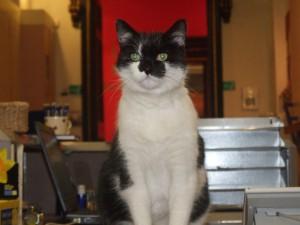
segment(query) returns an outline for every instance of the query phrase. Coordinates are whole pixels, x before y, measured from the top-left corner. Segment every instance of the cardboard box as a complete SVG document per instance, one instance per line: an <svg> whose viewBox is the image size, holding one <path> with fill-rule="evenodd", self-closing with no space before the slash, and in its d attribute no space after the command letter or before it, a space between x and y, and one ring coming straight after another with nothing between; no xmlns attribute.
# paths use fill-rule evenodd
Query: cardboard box
<svg viewBox="0 0 300 225"><path fill-rule="evenodd" d="M16 164L7 172L8 180L7 178L7 183L4 184L0 183L0 200L5 199L14 199L18 198L18 164Z"/></svg>
<svg viewBox="0 0 300 225"><path fill-rule="evenodd" d="M16 161L17 157L16 156L16 150L12 146L10 138L0 130L0 200L3 199L16 199L18 196L18 165Z"/></svg>

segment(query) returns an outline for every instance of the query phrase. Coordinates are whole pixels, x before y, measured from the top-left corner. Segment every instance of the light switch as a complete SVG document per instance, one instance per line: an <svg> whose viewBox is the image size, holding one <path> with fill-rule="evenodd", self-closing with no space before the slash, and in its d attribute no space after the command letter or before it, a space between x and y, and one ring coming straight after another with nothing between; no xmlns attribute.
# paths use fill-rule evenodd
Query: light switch
<svg viewBox="0 0 300 225"><path fill-rule="evenodd" d="M245 86L242 90L242 105L243 109L248 110L257 110L258 108L258 89L250 86L246 87Z"/></svg>

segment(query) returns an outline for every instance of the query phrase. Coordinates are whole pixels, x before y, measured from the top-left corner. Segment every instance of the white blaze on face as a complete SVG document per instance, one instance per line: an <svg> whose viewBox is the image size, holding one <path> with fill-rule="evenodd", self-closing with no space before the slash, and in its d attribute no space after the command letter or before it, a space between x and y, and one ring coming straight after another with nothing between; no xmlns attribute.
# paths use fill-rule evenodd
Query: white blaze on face
<svg viewBox="0 0 300 225"><path fill-rule="evenodd" d="M134 91L146 93L153 93L160 94L165 93L174 89L182 85L183 85L186 74L186 70L180 67L175 67L166 62L165 67L166 71L164 76L160 78L154 76L148 75L144 72L141 72L138 67L140 62L132 62L127 68L123 68L118 71L122 79L125 86Z"/></svg>

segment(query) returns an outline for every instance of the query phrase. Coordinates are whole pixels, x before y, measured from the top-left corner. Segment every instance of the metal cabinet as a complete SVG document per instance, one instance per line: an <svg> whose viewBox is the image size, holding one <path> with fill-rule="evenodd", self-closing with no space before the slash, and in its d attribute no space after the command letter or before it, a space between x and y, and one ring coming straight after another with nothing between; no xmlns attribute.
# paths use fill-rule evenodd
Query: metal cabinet
<svg viewBox="0 0 300 225"><path fill-rule="evenodd" d="M203 137L205 144L205 165L207 170L211 202L213 206L224 208L242 208L245 188L258 187L281 187L294 186L297 184L296 179L296 158L294 146L281 138L280 131L284 124L277 118L272 117L270 118L237 118L215 119L199 119L199 134Z"/></svg>

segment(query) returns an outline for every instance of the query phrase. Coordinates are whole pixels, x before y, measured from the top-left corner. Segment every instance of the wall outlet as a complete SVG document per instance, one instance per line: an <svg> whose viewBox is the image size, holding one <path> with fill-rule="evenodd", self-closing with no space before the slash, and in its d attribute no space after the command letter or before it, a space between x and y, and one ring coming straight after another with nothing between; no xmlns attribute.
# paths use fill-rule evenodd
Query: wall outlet
<svg viewBox="0 0 300 225"><path fill-rule="evenodd" d="M258 89L253 87L249 87L251 86L242 88L242 108L245 110L257 110L258 108Z"/></svg>

